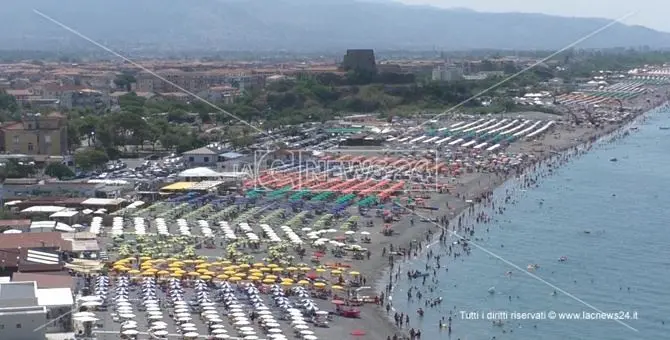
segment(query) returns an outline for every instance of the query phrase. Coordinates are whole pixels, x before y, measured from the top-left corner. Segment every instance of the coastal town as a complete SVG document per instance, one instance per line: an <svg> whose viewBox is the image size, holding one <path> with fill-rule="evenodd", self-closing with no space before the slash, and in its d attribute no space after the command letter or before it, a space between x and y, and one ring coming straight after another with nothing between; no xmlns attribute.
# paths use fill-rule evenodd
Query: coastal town
<svg viewBox="0 0 670 340"><path fill-rule="evenodd" d="M0 234L0 339L332 339L420 339L427 326L418 320L443 301L441 296L406 295L422 302L418 311L402 311L393 304L394 285L403 279L435 283L435 271L471 249L467 243L477 238L474 227L504 208L491 200L494 189L512 178L531 185L525 174L543 164L556 165L602 137L629 133L628 124L669 100L670 65L640 65L622 70L594 70L590 75L566 79L552 75L541 81L509 85L504 91L460 93L450 105L414 111L407 88L447 88L451 94L458 85L516 79L515 72L538 64L559 74L562 67L540 59L499 56L476 60L377 60L372 50L348 50L341 60L263 62L143 60L141 69L126 62L57 62L25 61L0 65L2 175ZM427 256L432 264L423 271L408 271L403 262ZM447 255L441 260L428 245L442 244ZM439 322L446 335L452 332L452 317ZM311 95L327 97L334 94L350 96L316 101ZM367 104L380 98L388 99L387 107ZM299 118L296 123L285 117L289 109ZM372 74L368 82L345 83ZM302 96L306 105L291 106ZM366 92L365 100L358 97L356 91Z"/></svg>

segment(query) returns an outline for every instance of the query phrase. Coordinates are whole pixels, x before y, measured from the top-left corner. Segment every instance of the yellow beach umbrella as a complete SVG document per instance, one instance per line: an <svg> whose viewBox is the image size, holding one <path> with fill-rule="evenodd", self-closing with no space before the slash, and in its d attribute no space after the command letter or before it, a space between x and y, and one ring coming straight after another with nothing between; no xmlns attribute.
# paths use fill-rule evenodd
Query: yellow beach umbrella
<svg viewBox="0 0 670 340"><path fill-rule="evenodd" d="M331 286L332 289L339 290L343 290L344 288L342 286L336 285Z"/></svg>
<svg viewBox="0 0 670 340"><path fill-rule="evenodd" d="M141 274L144 276L154 276L155 274L155 272L146 271Z"/></svg>
<svg viewBox="0 0 670 340"><path fill-rule="evenodd" d="M267 284L271 284L275 283L275 281L270 279L266 279L262 281L262 283Z"/></svg>
<svg viewBox="0 0 670 340"><path fill-rule="evenodd" d="M331 273L333 275L341 275L342 273L342 271L340 270L332 270Z"/></svg>
<svg viewBox="0 0 670 340"><path fill-rule="evenodd" d="M316 282L315 284L314 282L314 287L319 288L323 288L327 285L325 283L321 282Z"/></svg>
<svg viewBox="0 0 670 340"><path fill-rule="evenodd" d="M209 269L203 268L199 268L201 269L197 269L196 272L203 274L209 271L207 270Z"/></svg>
<svg viewBox="0 0 670 340"><path fill-rule="evenodd" d="M199 264L194 268L198 269L207 268L211 265L207 263L200 263L202 264Z"/></svg>
<svg viewBox="0 0 670 340"><path fill-rule="evenodd" d="M198 276L201 275L197 272L189 272L188 275L191 276Z"/></svg>
<svg viewBox="0 0 670 340"><path fill-rule="evenodd" d="M235 276L234 277L230 277L228 280L228 281L233 282L238 282L242 280L242 278Z"/></svg>
<svg viewBox="0 0 670 340"><path fill-rule="evenodd" d="M181 278L182 276L182 274L178 273L173 273L169 275L172 277L177 278Z"/></svg>
<svg viewBox="0 0 670 340"><path fill-rule="evenodd" d="M294 272L298 270L298 268L294 267L287 267L286 270L290 272Z"/></svg>
<svg viewBox="0 0 670 340"><path fill-rule="evenodd" d="M285 281L281 282L281 285L284 286L292 286L293 284L292 282L288 282Z"/></svg>
<svg viewBox="0 0 670 340"><path fill-rule="evenodd" d="M264 267L259 269L261 270L259 271L264 272L269 272L273 269L266 267Z"/></svg>
<svg viewBox="0 0 670 340"><path fill-rule="evenodd" d="M143 256L139 258L141 261L147 261L153 259L149 256Z"/></svg>
<svg viewBox="0 0 670 340"><path fill-rule="evenodd" d="M211 276L216 276L216 273L208 270L209 271L207 271L203 274Z"/></svg>
<svg viewBox="0 0 670 340"><path fill-rule="evenodd" d="M251 267L249 264L242 264L238 266L240 267L239 268L243 269L247 269Z"/></svg>
<svg viewBox="0 0 670 340"><path fill-rule="evenodd" d="M232 276L233 275L237 272L233 270L226 270L224 273L224 274Z"/></svg>
<svg viewBox="0 0 670 340"><path fill-rule="evenodd" d="M229 278L229 276L222 274L218 275L215 277L219 279L225 280Z"/></svg>
<svg viewBox="0 0 670 340"><path fill-rule="evenodd" d="M277 276L275 275L267 275L266 274L265 279L276 280L277 278Z"/></svg>
<svg viewBox="0 0 670 340"><path fill-rule="evenodd" d="M158 271L157 274L160 275L169 275L170 273L171 272L164 270L160 270L162 271Z"/></svg>
<svg viewBox="0 0 670 340"><path fill-rule="evenodd" d="M353 276L357 276L360 275L360 272L355 271L352 271L348 273Z"/></svg>
<svg viewBox="0 0 670 340"><path fill-rule="evenodd" d="M203 259L196 259L198 260L194 260L193 263L198 264L204 263L207 262Z"/></svg>
<svg viewBox="0 0 670 340"><path fill-rule="evenodd" d="M204 275L199 277L203 280L211 280L212 278L213 277L208 275Z"/></svg>
<svg viewBox="0 0 670 340"><path fill-rule="evenodd" d="M246 273L240 272L239 272L234 275L241 278L243 278L247 276Z"/></svg>
<svg viewBox="0 0 670 340"><path fill-rule="evenodd" d="M265 267L265 264L263 263L258 262L260 263L255 263L254 262L253 267L258 268Z"/></svg>
<svg viewBox="0 0 670 340"><path fill-rule="evenodd" d="M272 268L272 272L283 272L284 269L280 267L274 267L276 268Z"/></svg>
<svg viewBox="0 0 670 340"><path fill-rule="evenodd" d="M258 281L262 279L262 277L258 276L248 276L247 279L249 280Z"/></svg>
<svg viewBox="0 0 670 340"><path fill-rule="evenodd" d="M178 259L173 257L170 257L166 259L166 261L171 262L178 261Z"/></svg>
<svg viewBox="0 0 670 340"><path fill-rule="evenodd" d="M311 269L311 267L300 267L299 270L302 271L307 272L305 271L310 271Z"/></svg>
<svg viewBox="0 0 670 340"><path fill-rule="evenodd" d="M150 260L154 263L164 263L168 261L166 259L158 258L160 259L156 259Z"/></svg>
<svg viewBox="0 0 670 340"><path fill-rule="evenodd" d="M280 267L276 264L268 264L267 267L272 268Z"/></svg>
<svg viewBox="0 0 670 340"><path fill-rule="evenodd" d="M144 271L149 272L155 273L158 272L158 269L154 268L150 268Z"/></svg>
<svg viewBox="0 0 670 340"><path fill-rule="evenodd" d="M142 271L135 269L131 269L133 270L129 270L128 273L131 274L140 274L141 272Z"/></svg>
<svg viewBox="0 0 670 340"><path fill-rule="evenodd" d="M302 280L298 281L298 284L303 285L309 285L310 283L309 281L305 280Z"/></svg>
<svg viewBox="0 0 670 340"><path fill-rule="evenodd" d="M282 282L288 282L292 284L294 283L294 280L293 280L289 278L284 278L286 279L282 279Z"/></svg>
<svg viewBox="0 0 670 340"><path fill-rule="evenodd" d="M194 260L186 259L188 260L185 260L181 261L186 264L191 264L195 263Z"/></svg>
<svg viewBox="0 0 670 340"><path fill-rule="evenodd" d="M232 263L231 261L227 260L222 260L224 261L220 261L220 265L225 265L223 266L231 265Z"/></svg>
<svg viewBox="0 0 670 340"><path fill-rule="evenodd" d="M318 273L322 273L326 272L326 269L322 268L318 268L314 270Z"/></svg>

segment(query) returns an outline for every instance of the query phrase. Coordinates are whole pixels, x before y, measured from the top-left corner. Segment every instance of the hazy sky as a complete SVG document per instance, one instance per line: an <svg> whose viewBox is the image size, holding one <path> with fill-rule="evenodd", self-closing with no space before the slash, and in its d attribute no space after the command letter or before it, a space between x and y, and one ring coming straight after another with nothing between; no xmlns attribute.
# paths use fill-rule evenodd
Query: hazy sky
<svg viewBox="0 0 670 340"><path fill-rule="evenodd" d="M597 17L616 19L622 17L631 12L637 12L624 21L625 24L637 24L664 31L670 32L670 21L668 17L670 13L670 3L666 0L557 0L424 0L395 0L407 4L424 4L447 8L454 7L463 7L479 11L500 12L524 12L541 13L564 16Z"/></svg>

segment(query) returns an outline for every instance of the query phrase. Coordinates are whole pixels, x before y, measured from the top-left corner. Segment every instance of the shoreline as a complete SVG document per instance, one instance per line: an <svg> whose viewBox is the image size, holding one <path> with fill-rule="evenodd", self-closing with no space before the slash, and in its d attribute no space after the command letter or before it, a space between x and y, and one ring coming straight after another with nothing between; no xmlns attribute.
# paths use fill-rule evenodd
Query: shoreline
<svg viewBox="0 0 670 340"><path fill-rule="evenodd" d="M536 156L534 161L523 165L516 171L512 171L506 176L501 176L495 173L479 173L475 179L478 183L471 188L464 188L465 197L461 196L463 203L450 210L449 225L453 225L458 222L459 217L464 217L469 208L477 210L483 206L484 202L469 204L465 203L465 199L473 199L487 193L492 193L506 184L531 171L538 165L542 166L544 162L557 156L560 157L600 143L618 133L622 133L628 128L641 120L645 116L670 105L670 100L661 100L635 114L633 118L621 123L609 125L598 130L592 130L575 140L566 140L559 148L552 145L543 145L539 151L540 157ZM437 241L428 239L424 241L427 231L445 231L449 239L458 239L459 235L440 224L430 222L424 226L419 225L410 227L401 234L394 238L393 244L405 246L414 240L420 240L420 246L416 256L397 258L392 265L383 262L385 258L376 258L370 265L376 269L374 274L370 276L370 286L374 288L376 292L385 292L385 304L390 304L391 313L397 312L392 303L394 286L392 274L392 270L398 270L398 267L404 267L416 260L427 251L428 247ZM394 334L400 338L408 338L407 328L399 328L393 322L393 315L385 310L386 305L372 305L374 315L369 322L364 322L372 327L375 319L386 322L393 331L389 332L390 336ZM410 213L419 217L425 217L420 214ZM390 290L388 290L389 283L393 283ZM539 152L532 152L537 156Z"/></svg>

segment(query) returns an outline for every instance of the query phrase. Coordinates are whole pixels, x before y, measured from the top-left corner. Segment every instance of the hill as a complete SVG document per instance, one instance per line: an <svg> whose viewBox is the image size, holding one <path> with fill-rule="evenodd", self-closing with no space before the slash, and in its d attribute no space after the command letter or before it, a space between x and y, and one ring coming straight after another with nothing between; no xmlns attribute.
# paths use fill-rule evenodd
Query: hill
<svg viewBox="0 0 670 340"><path fill-rule="evenodd" d="M441 9L423 6L409 6L392 2L343 0L118 0L111 1L93 0L23 0L4 3L0 16L0 49L69 50L95 47L34 13L36 9L96 40L125 51L136 50L187 51L231 51L235 50L262 51L282 50L299 51L336 51L360 47L380 49L428 50L458 50L488 48L495 49L559 49L610 23L607 19L569 18L536 14L506 13L486 13L456 9ZM584 48L629 47L633 46L670 47L670 34L639 26L615 25L579 45Z"/></svg>

